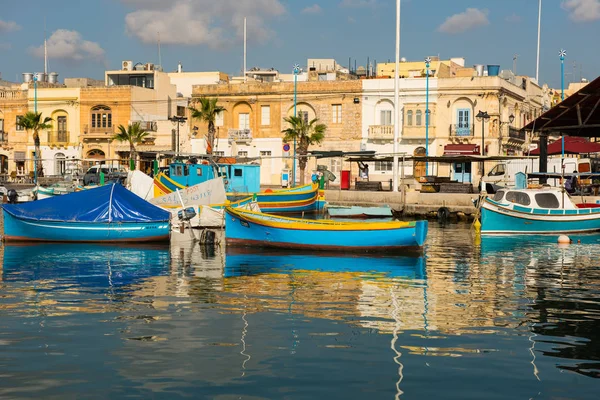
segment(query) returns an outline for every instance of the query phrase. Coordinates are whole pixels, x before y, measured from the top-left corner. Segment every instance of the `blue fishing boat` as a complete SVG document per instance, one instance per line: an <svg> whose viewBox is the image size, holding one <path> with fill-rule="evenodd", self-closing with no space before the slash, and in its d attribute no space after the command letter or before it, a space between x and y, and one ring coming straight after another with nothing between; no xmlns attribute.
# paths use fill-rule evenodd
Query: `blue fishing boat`
<svg viewBox="0 0 600 400"><path fill-rule="evenodd" d="M168 241L170 236L170 213L145 201L119 184L111 184L88 190L23 204L3 204L4 228L3 240L8 241L84 242L135 242Z"/></svg>
<svg viewBox="0 0 600 400"><path fill-rule="evenodd" d="M224 277L255 275L269 273L291 273L305 271L340 273L370 274L388 277L408 279L425 279L425 260L423 255L406 256L402 255L398 256L373 254L366 255L329 252L314 254L303 252L283 250L258 251L251 248L237 247L227 247L226 251Z"/></svg>
<svg viewBox="0 0 600 400"><path fill-rule="evenodd" d="M577 232L600 231L600 205L594 204L576 204L566 192L559 188L543 188L541 189L505 189L497 191L492 198L486 196L481 206L481 234L555 234Z"/></svg>
<svg viewBox="0 0 600 400"><path fill-rule="evenodd" d="M328 204L326 208L329 216L335 218L392 218L392 209L388 205L376 206L354 206L332 205Z"/></svg>
<svg viewBox="0 0 600 400"><path fill-rule="evenodd" d="M178 161L170 164L167 172L161 172L154 179L154 197L160 197L205 182L218 176L223 177L228 200L232 202L237 202L244 199L255 196L255 200L263 212L270 213L308 213L318 211L322 204L319 200L319 189L317 184L310 184L288 189L268 189L264 192L260 192L260 166L253 164L237 164L219 163L215 166L205 161L201 163L185 163Z"/></svg>
<svg viewBox="0 0 600 400"><path fill-rule="evenodd" d="M423 246L427 233L427 221L349 222L327 220L310 220L284 217L226 207L225 232L226 242L231 245L240 245L294 249L317 250L335 250L365 252L384 251L395 251L409 249L419 249Z"/></svg>

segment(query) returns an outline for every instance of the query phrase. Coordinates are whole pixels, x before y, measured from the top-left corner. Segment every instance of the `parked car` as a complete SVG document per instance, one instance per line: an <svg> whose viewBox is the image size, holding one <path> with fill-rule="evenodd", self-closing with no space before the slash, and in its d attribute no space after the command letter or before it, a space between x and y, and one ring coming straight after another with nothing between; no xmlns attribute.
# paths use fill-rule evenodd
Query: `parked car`
<svg viewBox="0 0 600 400"><path fill-rule="evenodd" d="M83 180L84 186L100 183L100 172L104 173L105 178L105 182L112 181L124 182L127 177L127 173L125 169L121 166L112 166L104 164L100 165L95 165L89 168L84 175Z"/></svg>

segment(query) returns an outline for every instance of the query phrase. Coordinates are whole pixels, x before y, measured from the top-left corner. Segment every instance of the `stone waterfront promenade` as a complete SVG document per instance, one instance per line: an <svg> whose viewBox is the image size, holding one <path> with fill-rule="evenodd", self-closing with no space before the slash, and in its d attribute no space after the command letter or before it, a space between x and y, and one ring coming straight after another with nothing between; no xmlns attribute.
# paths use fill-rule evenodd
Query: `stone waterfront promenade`
<svg viewBox="0 0 600 400"><path fill-rule="evenodd" d="M417 191L396 192L378 191L333 190L325 190L325 200L330 203L336 205L346 205L367 206L388 205L395 210L403 210L405 216L420 215L425 215L437 213L440 209L445 207L453 215L457 214L472 218L476 213L476 209L471 201L479 198L479 193L464 194L460 193L421 193ZM600 201L600 197L596 196L575 196L571 198L578 203L595 203Z"/></svg>

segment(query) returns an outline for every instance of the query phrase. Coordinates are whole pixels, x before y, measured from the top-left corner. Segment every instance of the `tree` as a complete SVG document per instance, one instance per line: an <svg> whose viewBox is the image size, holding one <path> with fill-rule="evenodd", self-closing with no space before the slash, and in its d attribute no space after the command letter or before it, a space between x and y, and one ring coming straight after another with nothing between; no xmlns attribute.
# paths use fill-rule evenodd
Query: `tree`
<svg viewBox="0 0 600 400"><path fill-rule="evenodd" d="M43 176L43 164L41 161L41 153L39 133L40 130L46 130L52 128L51 122L52 118L48 117L42 118L42 112L37 113L29 111L22 118L19 123L27 132L33 131L33 135L35 150L35 165L34 167L37 173L37 176Z"/></svg>
<svg viewBox="0 0 600 400"><path fill-rule="evenodd" d="M112 137L112 139L117 141L129 143L130 147L130 160L136 160L136 152L135 145L143 142L144 140L150 133L141 128L139 122L135 122L134 124L128 126L127 129L124 125L119 125L118 130L119 132Z"/></svg>
<svg viewBox="0 0 600 400"><path fill-rule="evenodd" d="M316 118L307 123L302 116L291 116L284 119L284 121L290 124L290 127L282 131L284 134L284 142L290 142L296 140L297 149L296 152L299 158L300 178L300 184L304 184L305 179L304 174L307 162L308 146L321 143L324 139L327 128L325 124L318 123L318 119Z"/></svg>
<svg viewBox="0 0 600 400"><path fill-rule="evenodd" d="M203 97L199 99L199 109L192 106L189 107L191 113L191 117L207 123L208 124L207 147L207 154L212 154L214 148L215 136L215 122L217 115L225 110L224 107L217 105L218 99L216 98L205 98Z"/></svg>

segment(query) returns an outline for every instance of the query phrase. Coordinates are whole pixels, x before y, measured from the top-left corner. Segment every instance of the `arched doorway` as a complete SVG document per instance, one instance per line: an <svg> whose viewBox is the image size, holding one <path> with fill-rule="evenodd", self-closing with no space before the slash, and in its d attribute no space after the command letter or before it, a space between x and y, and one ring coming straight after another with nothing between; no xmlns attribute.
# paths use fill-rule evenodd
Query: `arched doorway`
<svg viewBox="0 0 600 400"><path fill-rule="evenodd" d="M91 166L105 160L106 157L104 151L103 151L99 149L93 149L89 151L88 151L84 165L85 169L87 169Z"/></svg>
<svg viewBox="0 0 600 400"><path fill-rule="evenodd" d="M414 165L414 178L418 180L422 177L427 175L426 174L426 163L424 162L415 162ZM425 156L426 154L426 149L423 147L417 147L414 152L414 156Z"/></svg>
<svg viewBox="0 0 600 400"><path fill-rule="evenodd" d="M66 158L65 154L61 153L56 153L54 157L55 163L54 171L54 175L64 175L66 170Z"/></svg>

